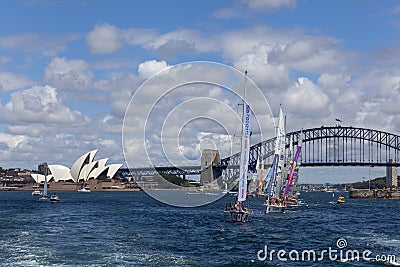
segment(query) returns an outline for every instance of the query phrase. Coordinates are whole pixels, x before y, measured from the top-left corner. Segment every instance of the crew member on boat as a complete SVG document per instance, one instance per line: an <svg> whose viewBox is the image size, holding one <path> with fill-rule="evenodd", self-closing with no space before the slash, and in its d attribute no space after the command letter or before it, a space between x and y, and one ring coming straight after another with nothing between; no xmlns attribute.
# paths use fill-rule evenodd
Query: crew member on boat
<svg viewBox="0 0 400 267"><path fill-rule="evenodd" d="M227 203L226 206L225 210L228 211L232 210L232 204L231 203Z"/></svg>

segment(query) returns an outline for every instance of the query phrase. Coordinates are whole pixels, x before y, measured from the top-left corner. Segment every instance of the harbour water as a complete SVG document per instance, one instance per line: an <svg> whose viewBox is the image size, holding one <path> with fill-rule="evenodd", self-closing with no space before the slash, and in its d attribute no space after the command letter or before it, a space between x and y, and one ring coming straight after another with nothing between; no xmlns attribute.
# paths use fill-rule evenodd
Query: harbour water
<svg viewBox="0 0 400 267"><path fill-rule="evenodd" d="M165 205L151 198L144 192L125 192L80 194L75 192L59 192L61 201L56 203L38 202L31 192L16 192L0 192L0 266L390 266L391 264L376 261L376 256L396 256L400 261L400 200L370 199L349 199L345 193L346 203L338 205L336 201L338 194L323 192L302 192L300 197L305 204L294 208L288 208L284 214L264 214L263 199L250 199L246 202L254 211L253 222L243 223L224 222L223 211L226 203L236 200L233 196L228 195L208 205L194 208L182 208ZM341 262L340 251L344 254L349 250L363 252L369 250L371 261L353 259L345 263ZM315 260L307 257L301 260L302 252L314 250L317 256ZM330 259L328 254L322 252L329 249L338 251ZM205 194L190 195L186 194L180 197L210 197ZM287 252L279 258L276 252L270 255L271 250ZM298 251L300 260L294 260L296 254L292 251ZM184 194L184 192L166 192L165 194ZM266 251L269 257L264 257Z"/></svg>

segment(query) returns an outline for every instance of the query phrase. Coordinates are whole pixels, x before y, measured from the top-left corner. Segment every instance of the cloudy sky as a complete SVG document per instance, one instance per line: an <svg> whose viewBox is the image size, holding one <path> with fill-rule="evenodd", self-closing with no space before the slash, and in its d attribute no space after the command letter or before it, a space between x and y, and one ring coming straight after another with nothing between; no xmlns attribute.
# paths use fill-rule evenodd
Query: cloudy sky
<svg viewBox="0 0 400 267"><path fill-rule="evenodd" d="M135 116L135 108L126 124L133 131L147 129L142 140L132 138L126 151L131 161L129 165L146 166L149 162L144 158L151 157L151 164L186 163L197 162L202 148L217 147L226 156L235 149L234 142L236 118L238 98L224 82L218 87L215 83L185 86L172 91L167 88L140 90L145 80L166 68L187 62L208 61L224 64L243 72L247 65L249 77L258 87L264 98L252 104L261 106L268 101L268 112L258 114L264 128L257 132L259 138L270 137L274 125L269 119L278 114L279 103L283 104L287 118L287 131L335 124L335 118L340 118L344 125L372 128L397 134L400 124L400 64L400 5L398 1L339 1L289 0L185 1L181 0L115 1L79 1L15 0L0 3L0 97L0 164L3 168L20 167L34 169L43 161L71 166L74 160L87 151L98 148L98 158L107 157L110 163L125 163L122 137L124 117L129 103L134 102L137 109L152 104L150 118ZM327 174L315 169L304 174L308 180L313 180L311 172L328 178L337 174L348 176L345 172L335 170ZM186 79L197 80L196 74L205 71L197 70L178 73ZM170 72L151 86L168 83L174 77ZM222 77L218 71L208 67L208 77ZM364 170L360 177L369 175L370 170ZM157 100L156 105L145 101L150 99ZM168 125L164 130L160 133L160 125ZM142 152L143 140L148 151ZM167 153L157 153L161 146ZM151 144L162 139L160 146Z"/></svg>

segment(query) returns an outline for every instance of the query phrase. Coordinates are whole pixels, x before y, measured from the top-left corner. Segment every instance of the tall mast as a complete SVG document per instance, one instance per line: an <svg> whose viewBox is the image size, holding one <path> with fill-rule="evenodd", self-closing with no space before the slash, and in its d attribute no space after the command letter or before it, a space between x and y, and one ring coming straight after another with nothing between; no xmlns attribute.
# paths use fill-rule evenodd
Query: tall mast
<svg viewBox="0 0 400 267"><path fill-rule="evenodd" d="M243 107L242 118L242 132L243 134L243 130L244 124L243 124L245 112L246 98L246 89L247 75L248 71L247 73L247 65L245 71L244 90L243 88L244 93L242 103ZM241 148L242 150L242 147Z"/></svg>
<svg viewBox="0 0 400 267"><path fill-rule="evenodd" d="M247 196L247 176L249 159L250 143L250 112L251 114L250 106L246 102L246 90L247 72L246 68L245 75L245 80L244 91L243 104L242 127L241 150L240 163L239 184L238 197L238 201L245 201Z"/></svg>

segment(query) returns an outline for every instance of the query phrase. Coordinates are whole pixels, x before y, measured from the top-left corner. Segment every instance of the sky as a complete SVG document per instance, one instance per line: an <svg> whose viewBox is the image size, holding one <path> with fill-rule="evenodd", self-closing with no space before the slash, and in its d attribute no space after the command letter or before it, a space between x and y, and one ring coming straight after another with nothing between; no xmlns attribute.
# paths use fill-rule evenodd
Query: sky
<svg viewBox="0 0 400 267"><path fill-rule="evenodd" d="M335 124L335 118L341 118L343 125L371 128L398 134L400 123L400 63L400 5L398 1L351 1L279 0L186 1L182 0L114 1L8 0L0 2L0 87L0 166L7 168L17 167L35 169L40 162L70 166L81 154L99 148L98 158L109 158L109 163L123 163L126 167L125 156L130 167L154 165L189 164L199 162L202 148L218 148L223 157L237 151L238 113L239 93L231 88L231 74L239 81L238 71L243 73L247 68L249 81L257 85L257 93L247 93L248 98L253 98L252 106L259 107L255 140L272 138L274 129L272 118L277 116L281 102L287 115L287 131ZM359 180L363 177L384 175L384 170L376 168L309 169L304 172L305 182ZM181 81L196 80L200 77L209 78L213 83L191 84L182 86ZM187 64L200 61L217 63ZM163 88L167 84L177 89ZM121 137L126 130L128 138ZM148 109L148 114L139 112Z"/></svg>

